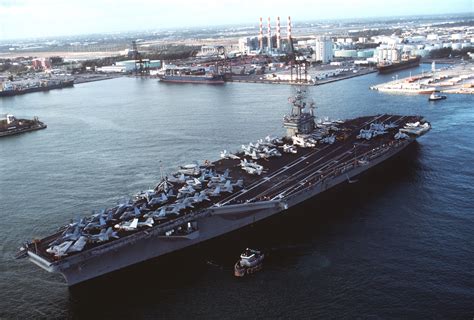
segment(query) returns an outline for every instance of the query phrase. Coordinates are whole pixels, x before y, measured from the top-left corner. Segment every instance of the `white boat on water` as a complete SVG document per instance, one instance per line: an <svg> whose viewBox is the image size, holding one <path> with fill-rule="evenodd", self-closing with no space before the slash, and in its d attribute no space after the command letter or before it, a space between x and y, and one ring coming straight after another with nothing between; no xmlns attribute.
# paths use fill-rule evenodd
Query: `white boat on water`
<svg viewBox="0 0 474 320"><path fill-rule="evenodd" d="M434 92L432 93L431 94L428 99L430 101L435 101L447 99L447 96L443 95L439 95Z"/></svg>

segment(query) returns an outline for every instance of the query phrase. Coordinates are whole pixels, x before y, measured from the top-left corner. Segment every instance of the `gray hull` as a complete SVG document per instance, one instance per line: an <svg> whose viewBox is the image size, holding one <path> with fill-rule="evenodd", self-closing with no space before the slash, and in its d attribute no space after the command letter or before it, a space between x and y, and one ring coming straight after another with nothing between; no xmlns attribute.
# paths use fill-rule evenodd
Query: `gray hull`
<svg viewBox="0 0 474 320"><path fill-rule="evenodd" d="M313 197L331 188L347 181L397 154L415 141L414 137L389 147L380 149L366 155L364 162L347 162L336 166L334 170L319 179L317 183L305 187L287 195L282 195L280 199L248 203L227 205L219 207L215 206L177 219L172 225L167 225L166 229L158 227L139 232L81 253L51 263L29 250L28 253L29 259L42 268L50 272L57 272L62 274L69 285L74 285L129 266L176 251L231 232L272 216ZM198 230L183 236L165 236L166 231L190 221L197 221Z"/></svg>

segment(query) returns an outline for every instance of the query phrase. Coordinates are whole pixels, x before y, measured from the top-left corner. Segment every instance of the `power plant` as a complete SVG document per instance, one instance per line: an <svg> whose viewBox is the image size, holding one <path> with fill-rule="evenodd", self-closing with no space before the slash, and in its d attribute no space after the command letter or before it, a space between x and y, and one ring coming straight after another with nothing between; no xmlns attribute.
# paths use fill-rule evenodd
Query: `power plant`
<svg viewBox="0 0 474 320"><path fill-rule="evenodd" d="M258 47L258 51L261 53L273 54L276 53L284 53L290 49L291 35L291 30L292 26L291 22L291 18L292 17L288 16L287 29L287 43L286 50L283 50L283 45L281 29L281 20L279 16L276 19L276 31L274 36L272 36L272 32L271 17L267 17L267 32L266 37L264 36L263 23L263 19L261 16L259 19Z"/></svg>

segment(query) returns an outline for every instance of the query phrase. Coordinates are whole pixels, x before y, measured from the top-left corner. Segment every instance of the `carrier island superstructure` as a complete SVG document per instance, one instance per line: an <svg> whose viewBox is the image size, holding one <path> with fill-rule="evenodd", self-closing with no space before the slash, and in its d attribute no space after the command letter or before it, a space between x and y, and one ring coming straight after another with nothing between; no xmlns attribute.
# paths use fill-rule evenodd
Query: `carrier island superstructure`
<svg viewBox="0 0 474 320"><path fill-rule="evenodd" d="M339 184L353 181L351 179L397 154L430 129L430 124L418 116L383 115L367 116L345 121L315 120L313 103L307 102L301 90L290 101L293 110L284 119L284 126L288 132L282 139L269 137L243 146L241 151L234 153L223 151L219 161L181 166L177 173L163 178L154 189L139 192L132 199L66 225L53 235L25 243L16 257L28 257L33 263L50 272L61 273L69 285L74 285L144 261L162 256L239 229L282 212Z"/></svg>

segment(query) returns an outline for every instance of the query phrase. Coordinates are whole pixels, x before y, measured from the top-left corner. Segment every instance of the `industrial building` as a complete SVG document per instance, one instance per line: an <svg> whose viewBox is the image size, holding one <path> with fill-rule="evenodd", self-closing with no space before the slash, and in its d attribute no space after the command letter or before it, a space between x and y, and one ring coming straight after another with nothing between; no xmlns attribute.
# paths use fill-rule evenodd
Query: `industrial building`
<svg viewBox="0 0 474 320"><path fill-rule="evenodd" d="M312 48L314 52L313 55L313 59L317 61L321 61L323 63L327 63L333 60L333 44L331 38L323 36L317 38L314 45Z"/></svg>
<svg viewBox="0 0 474 320"><path fill-rule="evenodd" d="M214 56L219 54L219 49L218 51L219 46L208 45L204 45L200 47L202 48L198 54L200 56Z"/></svg>
<svg viewBox="0 0 474 320"><path fill-rule="evenodd" d="M256 37L244 37L240 38L238 43L239 47L239 51L243 54L251 55L257 53L259 49L259 41L258 37L254 36Z"/></svg>
<svg viewBox="0 0 474 320"><path fill-rule="evenodd" d="M334 53L334 57L339 58L357 58L357 50L352 49L348 50L344 50L345 49L341 50L336 50Z"/></svg>

